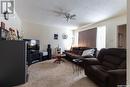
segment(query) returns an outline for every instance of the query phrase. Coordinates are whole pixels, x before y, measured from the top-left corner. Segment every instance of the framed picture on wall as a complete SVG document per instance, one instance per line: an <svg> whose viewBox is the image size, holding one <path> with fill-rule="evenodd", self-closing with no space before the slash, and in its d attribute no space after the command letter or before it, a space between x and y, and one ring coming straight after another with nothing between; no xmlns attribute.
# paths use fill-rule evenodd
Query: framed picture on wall
<svg viewBox="0 0 130 87"><path fill-rule="evenodd" d="M62 34L62 39L67 39L68 37L69 36L65 33Z"/></svg>
<svg viewBox="0 0 130 87"><path fill-rule="evenodd" d="M58 40L58 34L54 34L54 40Z"/></svg>

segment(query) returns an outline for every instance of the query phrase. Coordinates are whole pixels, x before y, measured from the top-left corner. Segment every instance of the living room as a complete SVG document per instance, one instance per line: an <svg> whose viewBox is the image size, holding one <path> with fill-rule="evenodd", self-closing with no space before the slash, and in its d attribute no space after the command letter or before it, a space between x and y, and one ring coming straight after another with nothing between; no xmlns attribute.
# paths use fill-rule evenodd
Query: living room
<svg viewBox="0 0 130 87"><path fill-rule="evenodd" d="M127 0L118 0L112 1L114 0L109 0L107 4L105 0L99 1L95 0L91 1L83 0L85 1L73 0L66 0L68 1L62 0L55 1L47 0L34 1L27 0L29 1L22 0L16 1L12 0L15 2L14 7L15 7L14 12L15 13L11 14L6 13L0 14L0 17L1 27L8 30L14 30L15 32L16 37L12 39L8 38L5 39L10 40L21 40L26 39L38 41L39 48L38 46L38 49L42 54L50 52L47 50L49 44L51 48L51 58L57 57L57 53L56 49L60 47L60 54L64 53L74 47L83 47L96 48L97 50L97 54L103 48L125 48L129 46L126 46L126 39L128 40L129 39L120 35L118 30L121 26L125 26L125 30L129 28L126 28L127 24ZM87 81L84 79L76 85L71 83L67 83L67 85L63 84L59 82L59 86L58 83L59 80L54 81L53 78L47 77L47 80L51 80L49 84L48 82L43 83L45 77L46 76L42 74L37 77L32 74L36 73L37 74L38 72L34 70L41 69L38 66L42 67L41 65L48 71L44 74L46 74L48 77L47 72L49 73L49 70L47 69L46 68L47 66L51 69L50 72L56 72L55 70L53 71L54 68L59 71L59 76L61 75L60 72L61 68L65 69L69 69L67 65L67 68L63 66L66 62L69 66L68 60L65 59L63 63L62 62L59 68L59 65L55 63L51 65L50 61L54 61L56 59L52 59L50 60L43 61L41 62L37 62L29 66L29 72L31 73L31 75L29 74L29 83L27 80L27 83L20 87L50 87L48 86L57 87L80 87L81 83L81 87L85 87L85 85L88 87L96 87L97 85L92 81L87 78ZM79 77L74 74L70 79L74 78L81 79L82 77L82 73ZM61 77L67 80L68 77ZM38 73L43 73L42 70L38 70L41 71ZM74 66L70 64L70 68ZM51 76L53 77L57 76L57 74L55 75L54 73L55 76ZM37 83L38 80L42 80L38 82ZM32 71L30 68L33 68ZM125 32L125 36L127 32ZM75 69L71 71L75 71ZM79 72L75 72L73 73L77 73ZM43 75L43 78L39 78L42 77ZM78 83L78 80L74 80L77 81ZM102 30L104 31L99 31ZM86 32L87 34L84 33ZM95 32L94 34L92 33ZM43 60L45 59L40 59ZM46 65L43 64L45 63ZM52 85L51 83L52 80Z"/></svg>

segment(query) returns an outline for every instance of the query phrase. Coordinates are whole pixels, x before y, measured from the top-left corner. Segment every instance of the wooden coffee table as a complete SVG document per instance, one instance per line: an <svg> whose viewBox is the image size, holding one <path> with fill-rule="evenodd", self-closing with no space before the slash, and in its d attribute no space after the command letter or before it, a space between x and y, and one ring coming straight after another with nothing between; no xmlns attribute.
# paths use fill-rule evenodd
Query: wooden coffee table
<svg viewBox="0 0 130 87"><path fill-rule="evenodd" d="M55 63L59 63L59 65L62 61L63 62L65 61L61 58L65 57L65 54L57 54L55 58L57 59L53 62Z"/></svg>

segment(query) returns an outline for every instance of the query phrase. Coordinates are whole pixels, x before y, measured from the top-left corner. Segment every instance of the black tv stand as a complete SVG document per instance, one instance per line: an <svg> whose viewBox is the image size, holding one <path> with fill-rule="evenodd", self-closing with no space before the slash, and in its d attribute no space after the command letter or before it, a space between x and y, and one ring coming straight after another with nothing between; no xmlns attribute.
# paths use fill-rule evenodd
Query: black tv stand
<svg viewBox="0 0 130 87"><path fill-rule="evenodd" d="M24 39L24 41L28 44L27 47L27 57L28 65L30 65L40 61L42 61L42 56L44 55L40 52L39 51L40 46L39 41L40 40L29 39ZM36 43L32 45L31 46L31 41L33 41L31 40L36 41Z"/></svg>
<svg viewBox="0 0 130 87"><path fill-rule="evenodd" d="M30 65L40 61L42 61L42 53L41 53L37 50L30 50L26 51L28 52L28 59L27 57L28 61L28 65Z"/></svg>

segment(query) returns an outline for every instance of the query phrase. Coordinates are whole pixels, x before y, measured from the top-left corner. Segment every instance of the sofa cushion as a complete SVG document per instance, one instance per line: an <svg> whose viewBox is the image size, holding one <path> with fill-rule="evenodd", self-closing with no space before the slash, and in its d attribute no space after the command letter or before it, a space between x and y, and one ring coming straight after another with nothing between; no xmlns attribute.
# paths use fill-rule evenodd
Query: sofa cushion
<svg viewBox="0 0 130 87"><path fill-rule="evenodd" d="M122 62L123 61L126 59L126 50L125 49L115 48L109 48L107 49L102 49L99 54L98 57L99 61L103 64L102 65L111 69L117 69Z"/></svg>
<svg viewBox="0 0 130 87"><path fill-rule="evenodd" d="M83 51L84 50L79 50L78 55L82 55Z"/></svg>
<svg viewBox="0 0 130 87"><path fill-rule="evenodd" d="M82 59L85 65L85 66L92 65L99 65L100 63L97 58L86 58Z"/></svg>
<svg viewBox="0 0 130 87"><path fill-rule="evenodd" d="M89 57L93 56L92 57L94 56L94 51L96 50L92 49L87 49L89 50L84 50L82 54L82 56L91 56Z"/></svg>
<svg viewBox="0 0 130 87"><path fill-rule="evenodd" d="M73 53L67 53L66 55L70 57L71 58L79 58L81 56Z"/></svg>
<svg viewBox="0 0 130 87"><path fill-rule="evenodd" d="M122 61L122 59L116 56L112 55L105 55L103 59L102 60L102 65L103 65L112 69L116 69Z"/></svg>
<svg viewBox="0 0 130 87"><path fill-rule="evenodd" d="M118 69L126 69L126 60L124 60L118 67Z"/></svg>
<svg viewBox="0 0 130 87"><path fill-rule="evenodd" d="M106 73L109 69L103 66L99 65L92 65L88 67L90 68L88 69L92 69L90 71L92 72L93 76L97 78L102 81L105 81L107 79L108 75L108 73Z"/></svg>
<svg viewBox="0 0 130 87"><path fill-rule="evenodd" d="M110 55L114 57L117 57L122 59L126 59L126 49L116 48L109 48L107 49L101 49L99 53L97 58L101 61L103 61L103 58L106 58L103 56Z"/></svg>

